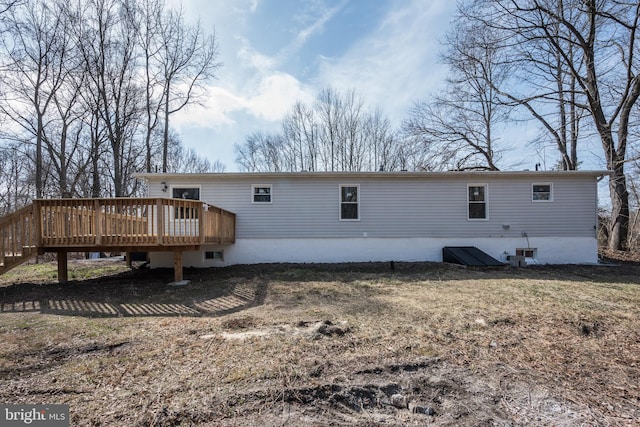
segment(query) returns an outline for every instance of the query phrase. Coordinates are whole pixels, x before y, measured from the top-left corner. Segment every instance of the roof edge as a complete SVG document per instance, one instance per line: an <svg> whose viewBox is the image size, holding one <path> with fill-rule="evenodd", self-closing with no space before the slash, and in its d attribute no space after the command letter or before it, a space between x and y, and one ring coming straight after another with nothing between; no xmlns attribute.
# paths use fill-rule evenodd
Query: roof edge
<svg viewBox="0 0 640 427"><path fill-rule="evenodd" d="M165 179L178 178L200 178L233 179L267 177L276 178L289 178L293 177L320 178L356 177L367 178L381 177L386 178L408 177L417 178L465 176L474 177L494 177L503 176L524 177L528 176L535 177L587 176L602 177L611 175L612 171L602 170L580 170L578 171L457 171L435 172L415 172L403 171L381 172L233 172L211 173L137 173L132 175L137 179L148 179L161 178Z"/></svg>

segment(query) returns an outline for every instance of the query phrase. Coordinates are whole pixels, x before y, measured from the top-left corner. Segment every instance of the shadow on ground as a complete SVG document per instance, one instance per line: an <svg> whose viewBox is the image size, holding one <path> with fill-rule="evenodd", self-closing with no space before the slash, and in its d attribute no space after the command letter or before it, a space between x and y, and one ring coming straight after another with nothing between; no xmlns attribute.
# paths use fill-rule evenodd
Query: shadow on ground
<svg viewBox="0 0 640 427"><path fill-rule="evenodd" d="M63 315L92 317L209 316L220 316L244 310L264 303L270 280L301 283L322 281L341 282L357 281L370 276L379 279L392 279L408 282L430 280L463 281L474 279L509 280L556 280L616 284L640 284L640 266L637 262L602 265L563 265L531 266L517 269L506 267L484 268L467 268L444 263L378 263L309 264L269 264L243 265L210 269L185 269L185 277L191 281L187 286L169 286L174 271L166 269L136 269L122 273L94 279L73 281L65 284L39 283L17 283L0 287L0 313L34 312Z"/></svg>
<svg viewBox="0 0 640 427"><path fill-rule="evenodd" d="M263 304L267 290L267 283L256 278L225 278L225 280L215 277L215 270L194 270L184 276L192 280L185 286L168 286L173 274L171 270L134 270L132 271L97 279L74 281L63 284L47 284L19 283L0 288L0 316L4 313L33 312L48 314L93 317L114 317L185 316L192 317L225 315Z"/></svg>

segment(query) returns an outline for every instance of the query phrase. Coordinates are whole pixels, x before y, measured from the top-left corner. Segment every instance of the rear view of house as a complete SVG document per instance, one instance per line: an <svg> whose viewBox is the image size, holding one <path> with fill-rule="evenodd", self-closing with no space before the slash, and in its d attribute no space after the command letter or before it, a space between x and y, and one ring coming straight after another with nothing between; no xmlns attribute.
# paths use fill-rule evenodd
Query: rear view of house
<svg viewBox="0 0 640 427"><path fill-rule="evenodd" d="M234 243L204 245L199 251L184 253L184 265L198 267L277 262L442 261L442 248L446 246L474 246L497 259L506 260L506 255L519 255L539 264L597 263L597 182L604 171L524 172L315 172L283 173L161 174L140 174L148 184L148 196L194 199L236 213L236 238ZM152 267L173 266L172 254L156 252L150 255Z"/></svg>

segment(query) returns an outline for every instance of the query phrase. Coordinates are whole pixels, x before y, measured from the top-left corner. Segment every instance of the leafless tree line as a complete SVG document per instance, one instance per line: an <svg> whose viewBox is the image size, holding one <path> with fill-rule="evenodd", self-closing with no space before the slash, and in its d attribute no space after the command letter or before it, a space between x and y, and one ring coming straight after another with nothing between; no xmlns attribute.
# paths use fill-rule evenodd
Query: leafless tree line
<svg viewBox="0 0 640 427"><path fill-rule="evenodd" d="M422 168L421 150L417 149L411 141L402 138L379 109L370 110L365 108L364 101L354 90L341 93L332 88L324 88L310 106L298 101L282 120L281 129L278 133L257 132L247 136L244 142L235 146L236 162L240 169L246 171L344 171L413 170Z"/></svg>
<svg viewBox="0 0 640 427"><path fill-rule="evenodd" d="M0 8L0 183L0 213L17 208L38 197L72 197L129 196L139 194L140 190L132 175L137 172L206 171L224 169L223 165L200 158L191 150L186 150L170 127L170 117L186 106L200 101L205 93L206 85L219 67L217 42L213 34L207 34L200 25L187 23L181 10L168 8L162 0L32 0L10 1L4 0Z"/></svg>

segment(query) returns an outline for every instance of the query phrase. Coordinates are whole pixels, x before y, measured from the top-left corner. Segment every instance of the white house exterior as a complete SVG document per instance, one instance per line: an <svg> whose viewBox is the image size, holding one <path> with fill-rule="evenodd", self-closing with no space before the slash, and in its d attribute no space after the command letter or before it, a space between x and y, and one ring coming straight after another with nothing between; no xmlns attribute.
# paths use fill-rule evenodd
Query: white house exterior
<svg viewBox="0 0 640 427"><path fill-rule="evenodd" d="M174 174L141 174L137 176L148 182L148 197L181 197L198 199L236 214L236 242L222 246L204 246L201 251L183 253L183 266L204 267L279 262L297 262L442 261L442 247L447 246L474 246L499 260L506 260L506 255L524 255L531 264L597 263L597 182L607 172L595 171L544 172L523 171L519 172L329 172ZM169 267L173 265L172 253L151 253L151 267Z"/></svg>

